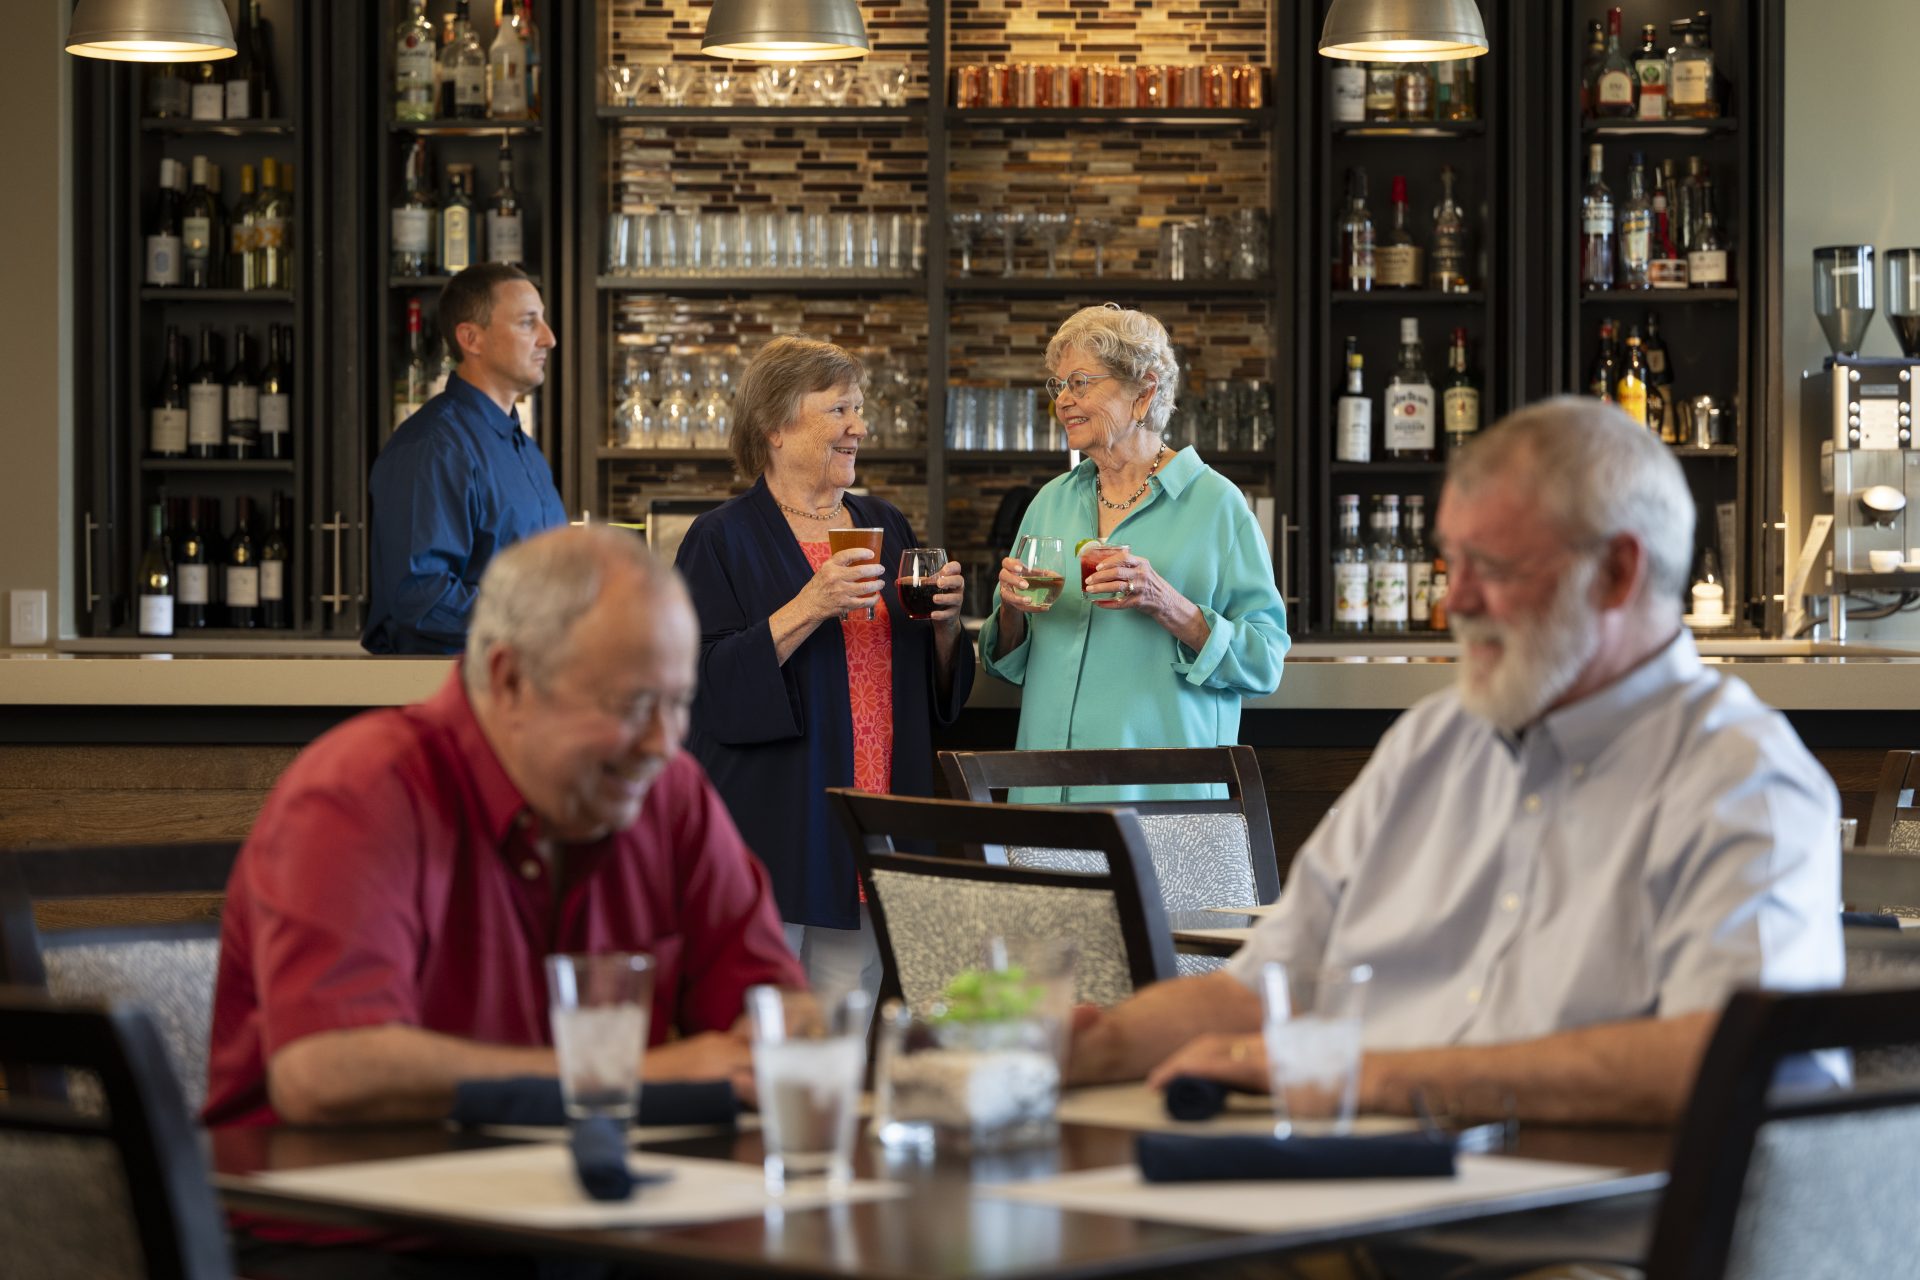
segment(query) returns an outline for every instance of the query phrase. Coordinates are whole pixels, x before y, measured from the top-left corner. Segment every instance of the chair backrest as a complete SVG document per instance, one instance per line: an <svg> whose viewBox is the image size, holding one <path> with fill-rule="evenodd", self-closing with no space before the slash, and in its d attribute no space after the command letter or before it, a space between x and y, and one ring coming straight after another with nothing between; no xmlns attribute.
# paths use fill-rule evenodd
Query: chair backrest
<svg viewBox="0 0 1920 1280"><path fill-rule="evenodd" d="M9 1280L66 1280L70 1277L148 1277L154 1280L228 1280L234 1273L202 1149L182 1106L159 1036L144 1012L127 1004L69 1003L19 988L0 988L0 1038L10 1058L43 1073L83 1072L95 1081L105 1104L100 1114L89 1114L46 1098L10 1093L0 1099L0 1232Z"/></svg>
<svg viewBox="0 0 1920 1280"><path fill-rule="evenodd" d="M235 842L0 851L0 982L40 989L62 999L124 1000L144 1006L159 1026L189 1113L197 1110L204 1098L220 923L204 901L188 900L190 910L179 911L177 895L198 895L203 899L223 893L240 846ZM137 915L177 917L129 924L97 920L74 927L41 929L35 908L96 906L104 899Z"/></svg>
<svg viewBox="0 0 1920 1280"><path fill-rule="evenodd" d="M956 973L982 963L983 944L990 935L1070 939L1078 953L1075 970L1076 1000L1108 1005L1176 972L1171 935L1137 819L1130 811L1077 806L1029 806L875 796L844 788L829 788L830 801L849 832L885 966L882 993L918 1005L938 994ZM934 845L1030 844L1042 847L1091 848L1105 856L1105 869L1094 874L1002 866L964 856L930 856L896 851L895 839Z"/></svg>
<svg viewBox="0 0 1920 1280"><path fill-rule="evenodd" d="M1671 1180L1663 1198L1648 1259L1647 1280L1787 1280L1814 1275L1861 1276L1911 1274L1914 1187L1920 1186L1920 1091L1808 1090L1777 1084L1782 1070L1823 1049L1878 1050L1897 1046L1920 1037L1920 986L1893 990L1792 993L1740 992L1729 1002L1706 1054L1674 1150Z"/></svg>
<svg viewBox="0 0 1920 1280"><path fill-rule="evenodd" d="M1258 905L1274 902L1280 892L1280 878L1264 787L1253 748L1239 745L1203 748L940 752L939 759L951 793L981 803L1013 787L1224 784L1228 793L1226 800L1127 801L1127 806L1138 814L1168 911ZM987 860L1068 870L1097 870L1102 866L1093 850L1047 850L1017 845L983 848Z"/></svg>
<svg viewBox="0 0 1920 1280"><path fill-rule="evenodd" d="M1879 783L1861 842L1866 845L1889 848L1910 853L1920 853L1920 808L1915 805L1916 786L1920 784L1920 751L1895 749L1888 752L1883 762Z"/></svg>

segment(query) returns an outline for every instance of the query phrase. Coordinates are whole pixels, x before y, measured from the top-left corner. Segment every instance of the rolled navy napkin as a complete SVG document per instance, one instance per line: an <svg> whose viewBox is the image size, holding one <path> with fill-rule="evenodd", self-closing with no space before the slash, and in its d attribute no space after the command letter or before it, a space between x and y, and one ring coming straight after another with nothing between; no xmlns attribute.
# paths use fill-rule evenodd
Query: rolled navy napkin
<svg viewBox="0 0 1920 1280"><path fill-rule="evenodd" d="M1148 1182L1228 1181L1282 1179L1345 1179L1395 1177L1451 1177L1455 1172L1455 1155L1451 1144L1419 1136L1370 1137L1299 1137L1281 1139L1252 1135L1195 1135L1145 1132L1136 1139L1136 1161Z"/></svg>
<svg viewBox="0 0 1920 1280"><path fill-rule="evenodd" d="M1191 1075L1179 1075L1169 1081L1164 1092L1164 1102L1168 1116L1176 1121L1191 1122L1203 1121L1215 1117L1225 1109L1228 1095L1233 1092L1244 1092L1217 1080Z"/></svg>
<svg viewBox="0 0 1920 1280"><path fill-rule="evenodd" d="M519 1077L503 1079L466 1081L459 1084L450 1118L461 1126L500 1125L560 1126L568 1123L558 1079L544 1077ZM731 1125L736 1121L740 1107L730 1081L715 1081L647 1083L641 1090L636 1123L641 1126L690 1125Z"/></svg>
<svg viewBox="0 0 1920 1280"><path fill-rule="evenodd" d="M637 1181L627 1162L626 1130L618 1121L603 1117L595 1117L575 1122L570 1131L569 1143L578 1182L591 1198L601 1201L622 1201L630 1198Z"/></svg>
<svg viewBox="0 0 1920 1280"><path fill-rule="evenodd" d="M1841 911L1842 927L1859 927L1900 929L1900 918L1896 915L1876 912L1856 911Z"/></svg>

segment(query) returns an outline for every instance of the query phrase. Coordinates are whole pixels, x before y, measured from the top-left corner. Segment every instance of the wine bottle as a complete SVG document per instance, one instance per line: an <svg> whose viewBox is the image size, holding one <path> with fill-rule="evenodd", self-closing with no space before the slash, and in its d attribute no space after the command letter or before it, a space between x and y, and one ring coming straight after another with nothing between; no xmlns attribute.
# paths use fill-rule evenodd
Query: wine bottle
<svg viewBox="0 0 1920 1280"><path fill-rule="evenodd" d="M497 119L522 119L528 116L526 50L514 0L506 0L504 13L488 53L490 94L489 115Z"/></svg>
<svg viewBox="0 0 1920 1280"><path fill-rule="evenodd" d="M182 63L161 63L150 72L147 84L147 115L159 119L183 119L189 116L189 87L181 69Z"/></svg>
<svg viewBox="0 0 1920 1280"><path fill-rule="evenodd" d="M183 457L187 455L188 427L187 397L181 366L182 360L181 339L176 326L169 325L166 331L166 351L162 371L154 392L149 414L148 453L155 457Z"/></svg>
<svg viewBox="0 0 1920 1280"><path fill-rule="evenodd" d="M1359 123L1365 120L1367 73L1365 66L1356 60L1335 59L1329 69L1330 99L1330 119L1337 123Z"/></svg>
<svg viewBox="0 0 1920 1280"><path fill-rule="evenodd" d="M182 251L185 282L188 287L204 289L220 287L227 235L224 216L210 187L211 163L205 155L195 155L191 162L191 187L185 203L182 220Z"/></svg>
<svg viewBox="0 0 1920 1280"><path fill-rule="evenodd" d="M287 189L281 187L282 168L273 156L262 160L260 190L257 197L252 239L255 262L255 288L263 290L285 290L291 288L290 259L292 239L291 166L286 167Z"/></svg>
<svg viewBox="0 0 1920 1280"><path fill-rule="evenodd" d="M406 277L419 277L429 273L431 263L435 260L434 243L437 221L427 173L426 143L417 138L408 151L405 170L404 193L401 202L392 209L390 223L391 252L390 275Z"/></svg>
<svg viewBox="0 0 1920 1280"><path fill-rule="evenodd" d="M270 528L259 549L259 595L260 625L265 628L284 629L292 625L288 597L288 568L290 557L287 533L288 520L286 495L276 490L271 499Z"/></svg>
<svg viewBox="0 0 1920 1280"><path fill-rule="evenodd" d="M226 119L241 120L253 118L258 110L258 74L255 64L255 47L252 20L258 16L254 8L242 0L239 6L239 28L235 33L235 55L225 64L224 95L224 115Z"/></svg>
<svg viewBox="0 0 1920 1280"><path fill-rule="evenodd" d="M513 163L508 139L503 136L500 142L498 168L498 186L492 197L486 217L486 261L518 266L524 261L523 221L513 182Z"/></svg>
<svg viewBox="0 0 1920 1280"><path fill-rule="evenodd" d="M137 574L137 630L139 635L165 637L174 634L175 611L174 574L166 531L164 505L156 501L149 510L149 536Z"/></svg>
<svg viewBox="0 0 1920 1280"><path fill-rule="evenodd" d="M182 219L180 195L177 188L179 181L179 163L171 159L161 159L159 183L151 210L146 234L145 283L151 286L171 287L182 285L184 278Z"/></svg>
<svg viewBox="0 0 1920 1280"><path fill-rule="evenodd" d="M287 459L292 457L290 434L292 381L290 365L292 326L271 325L269 329L268 362L261 375L259 393L259 422L260 456L267 459Z"/></svg>
<svg viewBox="0 0 1920 1280"><path fill-rule="evenodd" d="M175 524L183 530L175 540L175 627L187 629L199 629L207 626L211 583L206 543L201 526L202 513L201 498L188 498L184 525Z"/></svg>
<svg viewBox="0 0 1920 1280"><path fill-rule="evenodd" d="M448 164L449 193L439 212L440 273L449 276L457 274L473 264L475 259L473 242L474 212L470 194L471 180L471 166L460 164Z"/></svg>
<svg viewBox="0 0 1920 1280"><path fill-rule="evenodd" d="M258 378L251 361L251 341L249 327L243 324L237 327L235 338L235 360L226 377L226 424L225 429L226 457L237 461L257 458L260 445L259 401L260 393Z"/></svg>
<svg viewBox="0 0 1920 1280"><path fill-rule="evenodd" d="M272 24L259 13L260 0L244 0L250 11L255 76L252 94L255 117L264 119L274 117L279 104L277 85L273 62Z"/></svg>
<svg viewBox="0 0 1920 1280"><path fill-rule="evenodd" d="M260 288L255 279L257 263L253 252L258 211L254 166L248 163L241 166L240 195L230 217L229 251L225 280L227 287L251 290Z"/></svg>
<svg viewBox="0 0 1920 1280"><path fill-rule="evenodd" d="M223 562L224 594L227 626L252 629L259 624L260 589L260 570L251 530L252 502L247 496L236 498L234 532L227 545Z"/></svg>
<svg viewBox="0 0 1920 1280"><path fill-rule="evenodd" d="M425 0L407 0L406 11L397 24L394 37L394 119L421 123L431 119L434 107L435 47L432 27L424 12Z"/></svg>
<svg viewBox="0 0 1920 1280"><path fill-rule="evenodd" d="M225 119L225 82L213 61L202 61L190 64L186 74L189 82L190 118L196 121L219 121Z"/></svg>
<svg viewBox="0 0 1920 1280"><path fill-rule="evenodd" d="M215 459L221 456L226 437L224 420L225 388L216 362L215 339L211 326L203 324L200 331L199 362L188 374L187 401L188 407L187 452L190 457L202 460Z"/></svg>

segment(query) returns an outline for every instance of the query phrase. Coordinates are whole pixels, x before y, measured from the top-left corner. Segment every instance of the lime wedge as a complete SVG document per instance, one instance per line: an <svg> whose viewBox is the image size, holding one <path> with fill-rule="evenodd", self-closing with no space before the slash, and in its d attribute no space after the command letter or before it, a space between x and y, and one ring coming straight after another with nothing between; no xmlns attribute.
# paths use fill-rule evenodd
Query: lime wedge
<svg viewBox="0 0 1920 1280"><path fill-rule="evenodd" d="M1084 538L1075 544L1074 550L1076 557L1083 547L1098 540L1095 538Z"/></svg>

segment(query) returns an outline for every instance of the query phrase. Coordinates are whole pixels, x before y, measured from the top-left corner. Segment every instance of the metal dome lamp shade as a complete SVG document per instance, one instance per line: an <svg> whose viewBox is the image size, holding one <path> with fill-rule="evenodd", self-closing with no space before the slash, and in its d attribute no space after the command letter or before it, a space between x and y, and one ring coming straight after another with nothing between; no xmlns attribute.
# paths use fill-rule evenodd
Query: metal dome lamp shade
<svg viewBox="0 0 1920 1280"><path fill-rule="evenodd" d="M71 54L107 60L146 62L180 62L205 61L235 56L237 50L229 16L222 0L78 0L70 23L66 51Z"/></svg>
<svg viewBox="0 0 1920 1280"><path fill-rule="evenodd" d="M858 58L868 55L869 44L857 0L713 0L701 46L702 52L715 57L758 61L791 62Z"/></svg>
<svg viewBox="0 0 1920 1280"><path fill-rule="evenodd" d="M1323 56L1360 61L1441 61L1481 56L1490 51L1486 31L1475 0L1333 0L1324 23L1318 49Z"/></svg>

